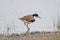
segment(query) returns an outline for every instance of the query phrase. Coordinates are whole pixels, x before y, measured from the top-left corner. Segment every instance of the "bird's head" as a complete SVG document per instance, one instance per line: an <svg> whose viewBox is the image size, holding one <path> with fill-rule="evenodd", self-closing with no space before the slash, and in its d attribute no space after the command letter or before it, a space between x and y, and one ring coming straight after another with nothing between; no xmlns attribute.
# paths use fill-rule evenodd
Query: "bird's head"
<svg viewBox="0 0 60 40"><path fill-rule="evenodd" d="M38 16L40 15L36 14L33 14L32 16L40 18L42 18Z"/></svg>

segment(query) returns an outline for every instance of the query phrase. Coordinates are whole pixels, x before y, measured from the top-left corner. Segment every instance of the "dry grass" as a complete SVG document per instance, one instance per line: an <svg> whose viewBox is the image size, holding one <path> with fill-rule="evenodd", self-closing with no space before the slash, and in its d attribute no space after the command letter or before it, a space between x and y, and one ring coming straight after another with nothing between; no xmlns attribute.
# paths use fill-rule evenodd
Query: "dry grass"
<svg viewBox="0 0 60 40"><path fill-rule="evenodd" d="M20 35L16 34L8 36L0 36L0 40L60 40L60 33L58 32L32 32L32 33L25 35L27 34L22 34Z"/></svg>

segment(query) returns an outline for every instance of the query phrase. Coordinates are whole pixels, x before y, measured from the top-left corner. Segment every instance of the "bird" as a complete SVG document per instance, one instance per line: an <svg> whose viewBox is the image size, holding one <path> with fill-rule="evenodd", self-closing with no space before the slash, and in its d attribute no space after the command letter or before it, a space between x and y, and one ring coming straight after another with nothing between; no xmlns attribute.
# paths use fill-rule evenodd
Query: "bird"
<svg viewBox="0 0 60 40"><path fill-rule="evenodd" d="M30 28L28 26L29 24L35 22L35 17L42 19L41 18L38 14L34 13L36 14L27 15L20 18L18 19L21 20L25 23L23 24L26 25L27 29L28 29L26 33L29 33Z"/></svg>

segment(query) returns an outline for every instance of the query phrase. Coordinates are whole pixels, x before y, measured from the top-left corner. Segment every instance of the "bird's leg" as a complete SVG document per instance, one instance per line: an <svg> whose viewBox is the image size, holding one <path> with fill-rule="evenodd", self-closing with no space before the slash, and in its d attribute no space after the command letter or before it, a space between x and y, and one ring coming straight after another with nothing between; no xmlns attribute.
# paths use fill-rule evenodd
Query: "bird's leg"
<svg viewBox="0 0 60 40"><path fill-rule="evenodd" d="M27 23L27 28L28 28L27 33L29 33L30 28L29 28Z"/></svg>
<svg viewBox="0 0 60 40"><path fill-rule="evenodd" d="M24 24L26 25L27 29L28 29L26 33L29 33L30 28L28 26L29 23L25 22Z"/></svg>

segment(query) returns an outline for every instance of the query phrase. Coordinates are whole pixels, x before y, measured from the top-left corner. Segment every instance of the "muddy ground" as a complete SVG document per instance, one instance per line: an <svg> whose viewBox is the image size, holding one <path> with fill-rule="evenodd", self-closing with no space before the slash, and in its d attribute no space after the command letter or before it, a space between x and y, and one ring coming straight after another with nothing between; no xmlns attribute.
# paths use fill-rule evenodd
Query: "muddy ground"
<svg viewBox="0 0 60 40"><path fill-rule="evenodd" d="M13 34L9 36L0 36L0 40L60 40L60 33L58 32L34 32L30 33L26 35L27 34L23 34L17 35L19 34Z"/></svg>

